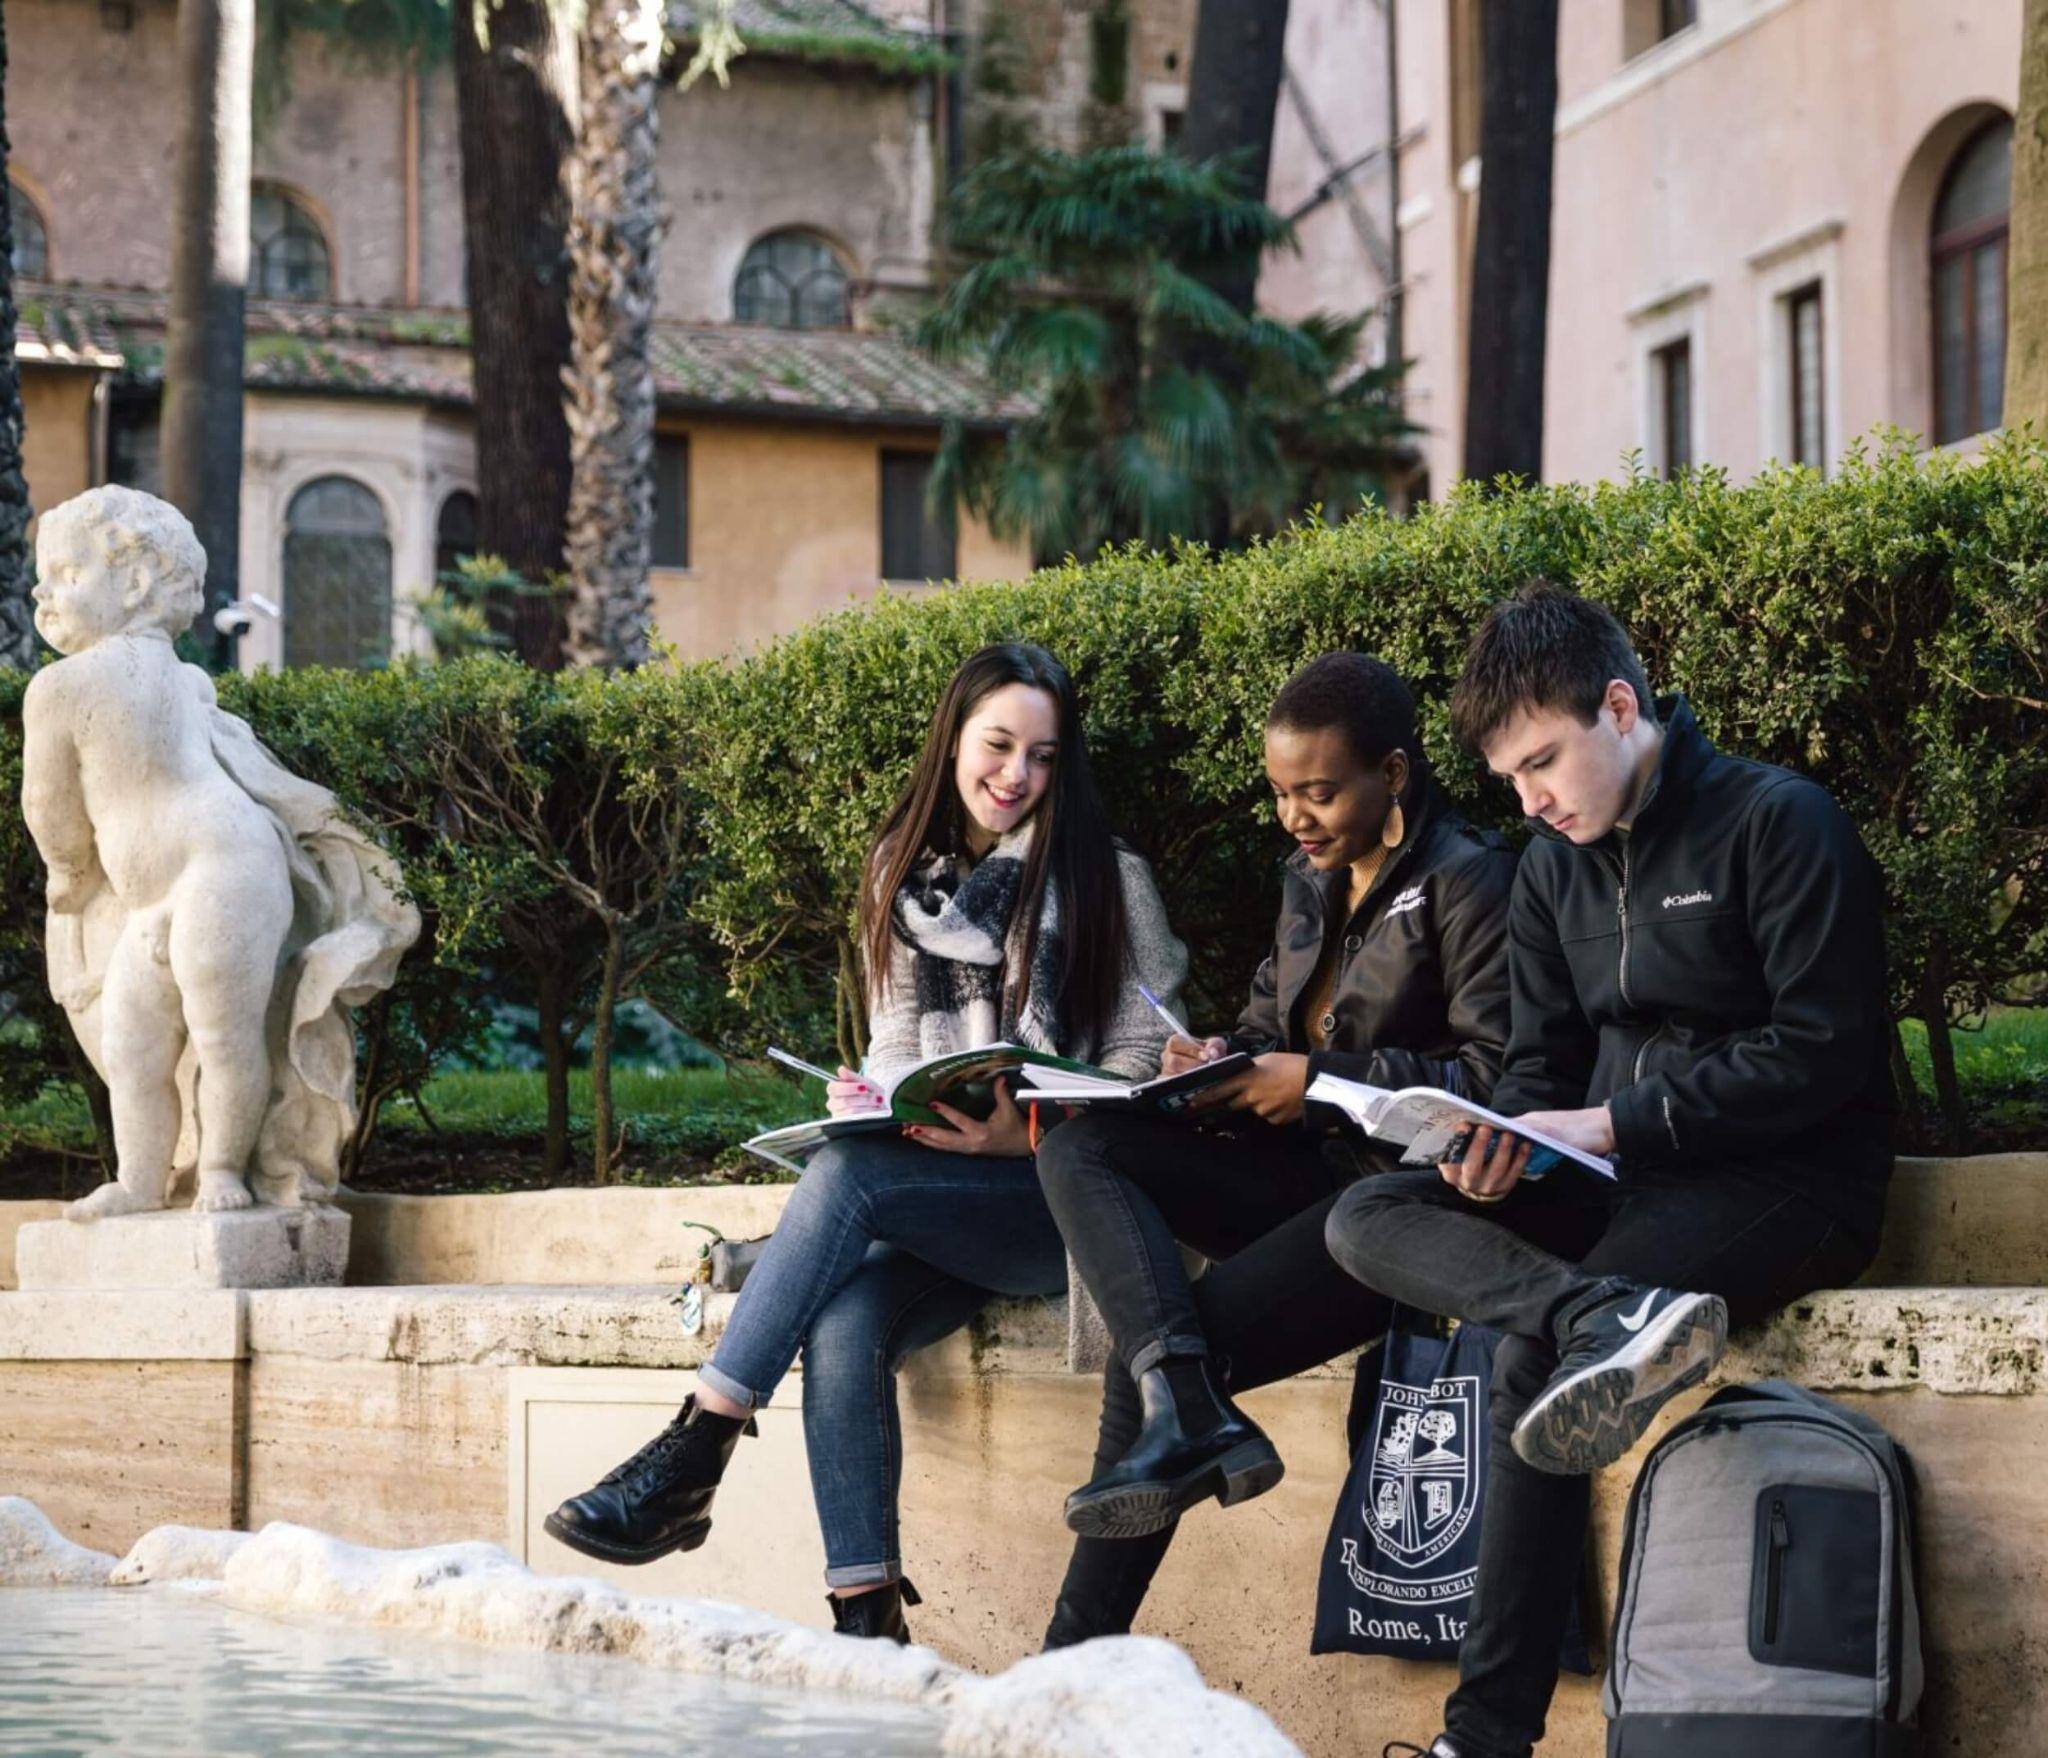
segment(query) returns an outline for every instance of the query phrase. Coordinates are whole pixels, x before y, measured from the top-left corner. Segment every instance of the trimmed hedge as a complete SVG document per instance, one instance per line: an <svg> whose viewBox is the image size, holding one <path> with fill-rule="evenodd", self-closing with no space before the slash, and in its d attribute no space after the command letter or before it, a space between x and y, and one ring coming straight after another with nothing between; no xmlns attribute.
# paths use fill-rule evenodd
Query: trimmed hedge
<svg viewBox="0 0 2048 1758"><path fill-rule="evenodd" d="M1635 632L1654 682L1685 690L1720 744L1812 773L1851 811L1888 878L1894 1015L1927 1019L1943 1112L1961 1116L1946 1027L2030 990L2048 962L2048 446L2019 435L1967 463L1895 442L1850 456L1831 478L1783 469L1736 487L1719 475L1486 494L1467 488L1403 521L1375 512L1226 555L1126 551L1008 583L881 599L824 619L746 659L613 677L540 675L493 656L365 674L312 671L222 681L222 695L292 767L330 784L396 851L430 929L389 1001L365 1013L368 1096L414 1089L436 1062L475 1040L492 992L536 1002L563 1100L551 1158L565 1153L569 1045L623 995L640 994L707 1041L746 1050L777 1034L856 1054L863 1039L849 912L867 836L908 771L940 687L963 654L995 638L1028 637L1058 652L1083 685L1093 763L1118 825L1153 861L1194 960L1192 1013L1206 1024L1228 1019L1268 938L1283 840L1271 822L1259 754L1266 705L1302 659L1335 646L1374 650L1403 670L1424 708L1426 742L1445 782L1475 816L1511 826L1513 798L1446 740L1446 701L1468 635L1489 602L1536 573L1605 600ZM33 1016L40 1004L40 869L13 814L0 838L0 975ZM11 1045L13 1088L71 1072L53 1031ZM19 779L19 681L0 683L0 782Z"/></svg>

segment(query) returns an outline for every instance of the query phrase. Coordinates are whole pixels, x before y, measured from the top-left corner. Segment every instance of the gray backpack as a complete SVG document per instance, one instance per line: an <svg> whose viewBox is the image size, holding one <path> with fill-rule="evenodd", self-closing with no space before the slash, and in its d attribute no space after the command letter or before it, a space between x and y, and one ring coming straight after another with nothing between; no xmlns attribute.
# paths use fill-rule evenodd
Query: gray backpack
<svg viewBox="0 0 2048 1758"><path fill-rule="evenodd" d="M1875 1422L1784 1381L1726 1387L1664 1437L1647 1457L1629 1500L1604 1702L1610 1758L1909 1758L1921 1751L1915 1721L1924 1678L1913 1564L1912 1473L1906 1455Z"/></svg>

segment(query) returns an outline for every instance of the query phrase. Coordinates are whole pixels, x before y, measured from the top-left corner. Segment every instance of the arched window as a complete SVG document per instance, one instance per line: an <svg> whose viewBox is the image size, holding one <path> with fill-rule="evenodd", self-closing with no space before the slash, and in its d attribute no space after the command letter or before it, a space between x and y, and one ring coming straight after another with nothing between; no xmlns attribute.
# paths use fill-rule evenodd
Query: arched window
<svg viewBox="0 0 2048 1758"><path fill-rule="evenodd" d="M331 288L330 258L324 234L305 206L282 189L260 185L252 190L251 203L249 291L255 295L280 299L317 300L329 298Z"/></svg>
<svg viewBox="0 0 2048 1758"><path fill-rule="evenodd" d="M375 666L387 661L390 648L392 605L392 551L380 502L365 486L347 478L329 475L309 483L294 495L288 507L284 548L284 660L287 665Z"/></svg>
<svg viewBox="0 0 2048 1758"><path fill-rule="evenodd" d="M478 505L476 494L466 490L456 490L443 501L437 520L436 541L436 578L455 571L458 563L476 554Z"/></svg>
<svg viewBox="0 0 2048 1758"><path fill-rule="evenodd" d="M847 270L824 239L804 231L785 231L759 239L748 249L734 284L734 314L738 322L803 329L848 326L850 319Z"/></svg>
<svg viewBox="0 0 2048 1758"><path fill-rule="evenodd" d="M1930 241L1936 444L1947 444L1997 426L2002 418L2006 331L2006 266L2011 184L2012 123L2002 117L1983 126L1964 143L1949 166L1934 207Z"/></svg>
<svg viewBox="0 0 2048 1758"><path fill-rule="evenodd" d="M48 266L46 229L42 216L33 199L19 185L9 179L8 188L13 245L11 270L16 278L46 279Z"/></svg>

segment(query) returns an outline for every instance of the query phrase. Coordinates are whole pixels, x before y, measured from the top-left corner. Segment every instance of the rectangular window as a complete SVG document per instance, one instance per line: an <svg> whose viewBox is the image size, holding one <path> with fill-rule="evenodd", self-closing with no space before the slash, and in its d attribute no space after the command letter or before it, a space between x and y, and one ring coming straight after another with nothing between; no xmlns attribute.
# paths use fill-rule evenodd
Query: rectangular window
<svg viewBox="0 0 2048 1758"><path fill-rule="evenodd" d="M1660 40L1668 38L1697 23L1697 0L1659 0L1659 32Z"/></svg>
<svg viewBox="0 0 2048 1758"><path fill-rule="evenodd" d="M651 562L654 567L681 569L689 567L689 444L687 434L656 434L654 470L654 516Z"/></svg>
<svg viewBox="0 0 2048 1758"><path fill-rule="evenodd" d="M1821 286L1810 282L1785 298L1788 348L1789 430L1792 462L1825 471L1828 460L1825 427L1825 376L1823 360L1823 314Z"/></svg>
<svg viewBox="0 0 2048 1758"><path fill-rule="evenodd" d="M1692 364L1689 338L1681 338L1655 350L1651 357L1656 393L1656 406L1660 455L1657 460L1661 472L1667 479L1693 467L1692 441Z"/></svg>
<svg viewBox="0 0 2048 1758"><path fill-rule="evenodd" d="M957 572L957 522L950 510L935 518L929 507L928 490L934 462L932 453L884 449L881 453L881 574L885 580L915 581L952 579Z"/></svg>

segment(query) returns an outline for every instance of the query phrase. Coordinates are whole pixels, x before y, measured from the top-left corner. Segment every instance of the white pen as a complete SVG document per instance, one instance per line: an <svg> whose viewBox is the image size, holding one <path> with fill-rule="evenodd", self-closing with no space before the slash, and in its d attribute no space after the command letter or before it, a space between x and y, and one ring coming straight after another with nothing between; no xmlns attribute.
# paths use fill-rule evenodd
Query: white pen
<svg viewBox="0 0 2048 1758"><path fill-rule="evenodd" d="M794 1070L829 1084L837 1080L838 1076L792 1055L774 1046L770 1046L766 1052L769 1057Z"/></svg>
<svg viewBox="0 0 2048 1758"><path fill-rule="evenodd" d="M1138 991L1146 1003L1172 1031L1175 1035L1192 1039L1192 1034L1188 1027L1175 1018L1151 992L1146 986L1138 984Z"/></svg>

